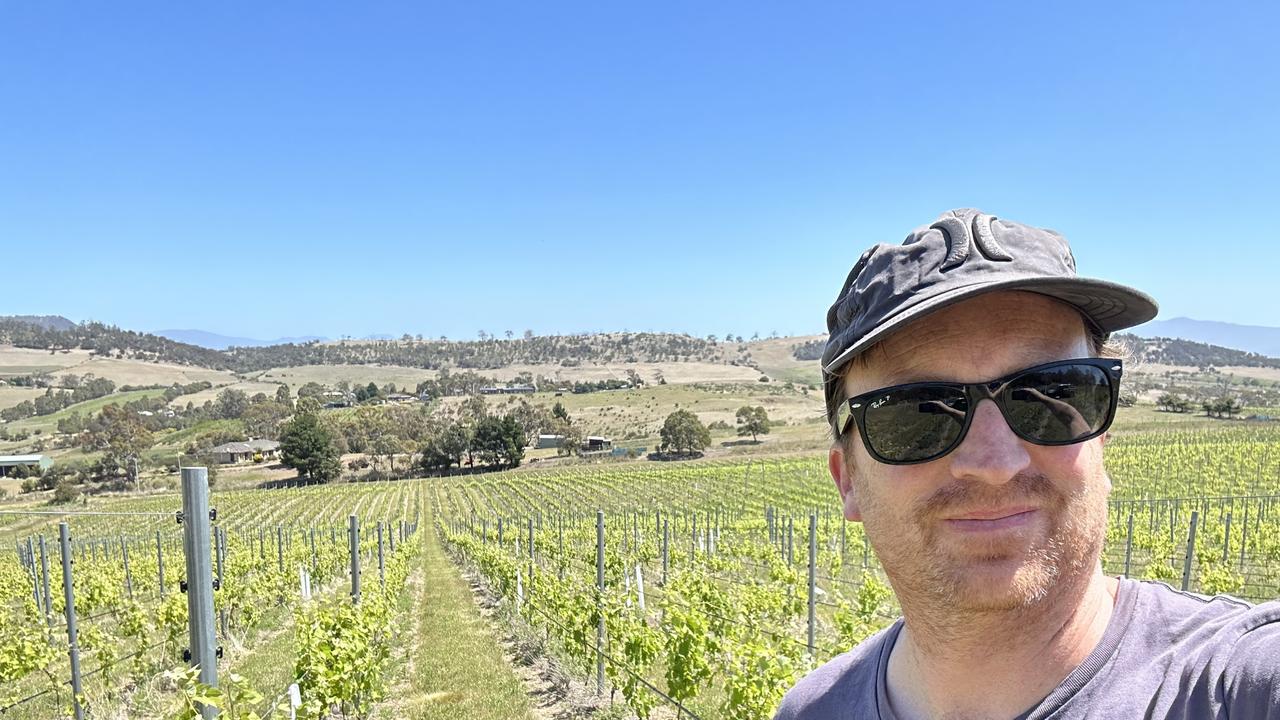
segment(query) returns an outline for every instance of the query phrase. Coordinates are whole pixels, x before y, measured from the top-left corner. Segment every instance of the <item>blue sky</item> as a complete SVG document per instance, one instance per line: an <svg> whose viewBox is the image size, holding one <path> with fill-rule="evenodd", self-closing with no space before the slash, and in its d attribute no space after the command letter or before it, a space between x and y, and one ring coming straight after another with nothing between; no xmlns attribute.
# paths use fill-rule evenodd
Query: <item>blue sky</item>
<svg viewBox="0 0 1280 720"><path fill-rule="evenodd" d="M453 3L224 3L200 8L170 3L0 3L0 218L1 314L38 313L107 321L132 329L193 328L250 337L418 332L460 338L489 333L667 330L718 334L821 333L824 313L853 261L872 242L895 242L945 209L967 206L1061 231L1073 242L1081 273L1133 284L1161 300L1162 315L1280 326L1272 301L1278 265L1275 212L1280 208L1280 54L1277 4L1095 3L855 7L853 3Z"/></svg>

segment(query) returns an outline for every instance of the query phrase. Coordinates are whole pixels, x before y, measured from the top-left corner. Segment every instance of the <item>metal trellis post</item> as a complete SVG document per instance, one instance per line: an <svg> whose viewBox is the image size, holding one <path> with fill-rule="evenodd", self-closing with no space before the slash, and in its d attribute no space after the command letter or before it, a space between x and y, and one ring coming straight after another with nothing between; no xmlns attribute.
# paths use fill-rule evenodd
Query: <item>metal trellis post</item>
<svg viewBox="0 0 1280 720"><path fill-rule="evenodd" d="M597 628L596 647L597 645L596 687L597 695L603 695L604 673L604 661L603 650L605 638L605 621L602 607L604 587L604 547L605 539L603 511L598 510L596 528L597 542L596 575L597 597L597 604L600 616Z"/></svg>
<svg viewBox="0 0 1280 720"><path fill-rule="evenodd" d="M816 514L810 514L809 519L808 578L808 599L807 638L808 650L811 658L815 652L816 602L817 519Z"/></svg>
<svg viewBox="0 0 1280 720"><path fill-rule="evenodd" d="M357 516L353 514L349 516L349 547L351 582L351 595L354 603L358 603L360 599L360 567L359 544L359 521Z"/></svg>
<svg viewBox="0 0 1280 720"><path fill-rule="evenodd" d="M159 592L161 599L165 596L166 592L164 582L164 568L163 551L161 539L161 533L158 529L155 534L156 542L156 550L158 567L157 572Z"/></svg>
<svg viewBox="0 0 1280 720"><path fill-rule="evenodd" d="M377 525L377 538L378 556L379 578L381 587L385 587L385 565L384 556L383 533L383 522L379 521Z"/></svg>
<svg viewBox="0 0 1280 720"><path fill-rule="evenodd" d="M187 467L181 469L183 504L183 546L186 562L186 577L190 662L199 668L200 683L217 688L217 650L214 629L212 564L210 554L210 525L208 471L206 467ZM212 705L201 705L201 716L206 719L215 718L219 711Z"/></svg>
<svg viewBox="0 0 1280 720"><path fill-rule="evenodd" d="M1198 511L1193 510L1191 514L1191 520L1186 549L1181 587L1183 591L1189 590L1191 571L1194 555L1196 533L1198 517Z"/></svg>
<svg viewBox="0 0 1280 720"><path fill-rule="evenodd" d="M65 612L67 629L69 658L71 667L72 700L76 720L84 720L84 710L80 703L82 692L77 626L73 588L72 566L73 562L68 523L62 521L59 525L59 534L62 564Z"/></svg>
<svg viewBox="0 0 1280 720"><path fill-rule="evenodd" d="M42 534L39 539L39 543L42 583L43 587L44 604L43 609L47 622L52 627L52 620L50 590L48 562L48 557L45 538Z"/></svg>
<svg viewBox="0 0 1280 720"><path fill-rule="evenodd" d="M1131 576L1131 563L1134 525L1134 517L1132 509L1128 515L1127 526L1127 533L1124 568L1124 576L1127 578Z"/></svg>

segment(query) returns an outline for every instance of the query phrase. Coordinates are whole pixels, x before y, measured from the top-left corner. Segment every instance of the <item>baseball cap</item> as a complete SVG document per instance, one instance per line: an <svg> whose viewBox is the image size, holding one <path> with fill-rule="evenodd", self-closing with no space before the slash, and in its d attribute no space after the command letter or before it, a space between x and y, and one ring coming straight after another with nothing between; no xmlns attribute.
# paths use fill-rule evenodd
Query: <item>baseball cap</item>
<svg viewBox="0 0 1280 720"><path fill-rule="evenodd" d="M1071 304L1103 334L1134 326L1156 317L1157 303L1145 293L1114 282L1077 276L1075 261L1066 238L1057 232L999 218L967 207L943 213L936 221L912 231L901 245L877 244L862 254L850 272L836 300L827 312L828 339L821 360L828 409L837 388L838 371L854 357L909 323L957 302L995 290L1019 290L1039 293Z"/></svg>

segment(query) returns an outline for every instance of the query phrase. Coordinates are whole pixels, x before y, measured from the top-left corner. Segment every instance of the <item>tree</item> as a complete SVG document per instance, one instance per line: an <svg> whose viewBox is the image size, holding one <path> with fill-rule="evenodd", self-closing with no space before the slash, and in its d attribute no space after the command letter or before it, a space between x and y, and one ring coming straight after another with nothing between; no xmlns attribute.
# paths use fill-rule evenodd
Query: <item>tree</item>
<svg viewBox="0 0 1280 720"><path fill-rule="evenodd" d="M313 398L319 401L325 391L325 387L318 383L310 381L301 386L296 394L300 401L303 398Z"/></svg>
<svg viewBox="0 0 1280 720"><path fill-rule="evenodd" d="M280 404L290 409L293 409L293 403L288 385L282 384L278 386L275 396L275 401Z"/></svg>
<svg viewBox="0 0 1280 720"><path fill-rule="evenodd" d="M374 399L378 397L380 392L375 382L370 381L365 388L366 399Z"/></svg>
<svg viewBox="0 0 1280 720"><path fill-rule="evenodd" d="M215 400L213 410L215 417L223 419L236 419L242 417L250 404L247 394L242 391L228 388L219 393Z"/></svg>
<svg viewBox="0 0 1280 720"><path fill-rule="evenodd" d="M1210 406L1208 409L1219 418L1224 417L1229 418L1236 413L1240 411L1240 406L1235 399L1227 396L1224 396L1205 404Z"/></svg>
<svg viewBox="0 0 1280 720"><path fill-rule="evenodd" d="M309 396L304 397L300 396L295 408L297 414L318 414L322 408L321 404L315 397Z"/></svg>
<svg viewBox="0 0 1280 720"><path fill-rule="evenodd" d="M457 421L444 421L437 423L430 433L426 442L420 449L421 456L420 465L428 472L448 469L455 464L460 465L463 457L471 443L471 437L467 427Z"/></svg>
<svg viewBox="0 0 1280 720"><path fill-rule="evenodd" d="M476 427L472 444L477 455L487 464L517 467L523 459L524 447L524 432L513 416L508 415L503 417L490 416L483 419Z"/></svg>
<svg viewBox="0 0 1280 720"><path fill-rule="evenodd" d="M326 481L336 478L340 472L339 455L333 434L321 424L318 417L313 414L300 414L281 427L280 448L283 465L296 469L302 475L309 478Z"/></svg>
<svg viewBox="0 0 1280 720"><path fill-rule="evenodd" d="M557 401L552 408L552 417L567 422L571 422L570 417L562 403Z"/></svg>
<svg viewBox="0 0 1280 720"><path fill-rule="evenodd" d="M116 470L123 467L137 467L129 464L130 459L136 463L136 458L153 444L153 434L145 427L136 413L113 403L104 407L100 414L87 423L85 431L80 435L80 444L85 452L101 451L103 456L100 462L103 477L114 475Z"/></svg>
<svg viewBox="0 0 1280 720"><path fill-rule="evenodd" d="M736 412L737 432L739 436L751 435L753 442L757 442L757 436L770 433L770 421L763 406L743 406Z"/></svg>
<svg viewBox="0 0 1280 720"><path fill-rule="evenodd" d="M546 432L556 421L543 405L534 405L522 399L517 407L510 413L521 427L523 436L523 446L535 445L539 434Z"/></svg>
<svg viewBox="0 0 1280 720"><path fill-rule="evenodd" d="M667 416L660 431L662 443L659 449L664 452L671 451L680 454L687 454L700 451L712 444L709 431L693 412L683 409L679 409Z"/></svg>
<svg viewBox="0 0 1280 720"><path fill-rule="evenodd" d="M558 421L552 427L552 432L562 436L562 440L557 450L557 454L561 456L580 455L583 438L583 434L580 428L566 421Z"/></svg>
<svg viewBox="0 0 1280 720"><path fill-rule="evenodd" d="M405 443L398 437L392 434L382 434L373 441L371 449L375 456L383 459L388 463L388 467L391 472L394 472L394 460L396 454L402 454L409 449Z"/></svg>
<svg viewBox="0 0 1280 720"><path fill-rule="evenodd" d="M474 427L482 420L488 416L488 407L483 397L476 395L471 395L463 402L459 408L459 416L462 421Z"/></svg>
<svg viewBox="0 0 1280 720"><path fill-rule="evenodd" d="M291 412L290 407L274 401L268 401L252 405L244 412L242 418L244 422L246 433L252 437L273 439L277 437L279 425Z"/></svg>

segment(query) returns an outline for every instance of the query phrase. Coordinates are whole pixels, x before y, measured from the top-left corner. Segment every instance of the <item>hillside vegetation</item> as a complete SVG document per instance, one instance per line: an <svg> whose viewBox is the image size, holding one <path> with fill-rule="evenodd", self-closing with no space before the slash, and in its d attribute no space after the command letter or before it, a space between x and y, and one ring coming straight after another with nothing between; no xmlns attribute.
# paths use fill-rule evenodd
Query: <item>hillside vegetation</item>
<svg viewBox="0 0 1280 720"><path fill-rule="evenodd" d="M343 365L382 365L433 370L448 368L494 370L518 365L573 368L582 365L694 362L761 368L760 355L762 350L779 372L770 374L790 380L817 381L816 373L810 374L807 366L819 359L825 340L822 336L798 338L744 339L740 336L702 338L672 333L614 333L534 336L529 330L518 336L508 330L504 338L481 331L477 340L426 339L405 334L398 340L381 340L291 343L259 347L236 347L218 351L95 322L76 324L56 316L19 316L0 318L0 344L50 352L84 350L100 357L178 364L245 374L289 367ZM1116 337L1129 344L1143 363L1196 367L1237 367L1280 368L1280 359L1198 342L1166 338L1143 339L1128 333Z"/></svg>

